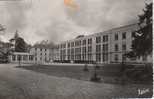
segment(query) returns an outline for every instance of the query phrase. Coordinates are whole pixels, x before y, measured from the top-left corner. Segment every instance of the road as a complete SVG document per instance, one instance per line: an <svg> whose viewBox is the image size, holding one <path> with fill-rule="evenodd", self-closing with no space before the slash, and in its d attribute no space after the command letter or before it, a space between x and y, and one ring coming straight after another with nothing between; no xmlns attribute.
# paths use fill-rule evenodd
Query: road
<svg viewBox="0 0 154 99"><path fill-rule="evenodd" d="M120 98L127 97L146 97L152 95L151 91L152 89L150 85L117 85L113 84L95 83L87 81L84 81L72 79L64 77L59 77L51 76L41 73L34 72L29 70L25 70L20 68L16 68L17 64L0 64L0 99L106 99L117 98L122 97ZM142 94L139 94L138 90L148 90L146 89L150 90Z"/></svg>

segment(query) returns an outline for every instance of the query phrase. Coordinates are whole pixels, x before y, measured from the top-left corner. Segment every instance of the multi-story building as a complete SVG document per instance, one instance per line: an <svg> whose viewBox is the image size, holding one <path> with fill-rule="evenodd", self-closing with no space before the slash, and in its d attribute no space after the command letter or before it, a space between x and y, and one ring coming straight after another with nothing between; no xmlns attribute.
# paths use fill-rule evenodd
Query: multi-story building
<svg viewBox="0 0 154 99"><path fill-rule="evenodd" d="M56 57L54 56L53 55L53 60L58 60L56 59L63 60L72 60L72 61L76 60L89 61L95 61L99 63L109 63L116 62L129 61L127 62L136 61L140 62L142 61L146 62L146 59L129 59L124 56L124 54L130 51L131 51L132 40L133 40L132 32L138 30L139 28L137 24L132 24L130 25L124 26L116 28L106 31L86 36L80 36L74 39L63 42L57 45L58 47L53 50L52 49L52 53L55 53L55 49L57 52ZM152 56L149 56L147 60L151 62L152 62ZM57 56L59 58L56 58ZM54 55L56 54L51 54Z"/></svg>
<svg viewBox="0 0 154 99"><path fill-rule="evenodd" d="M34 63L36 63L40 64L45 63L50 61L50 49L44 46L33 46L30 50L30 52L33 56L34 54Z"/></svg>
<svg viewBox="0 0 154 99"><path fill-rule="evenodd" d="M56 45L50 49L50 57L51 61L55 61L60 60L60 54L59 47L60 46Z"/></svg>

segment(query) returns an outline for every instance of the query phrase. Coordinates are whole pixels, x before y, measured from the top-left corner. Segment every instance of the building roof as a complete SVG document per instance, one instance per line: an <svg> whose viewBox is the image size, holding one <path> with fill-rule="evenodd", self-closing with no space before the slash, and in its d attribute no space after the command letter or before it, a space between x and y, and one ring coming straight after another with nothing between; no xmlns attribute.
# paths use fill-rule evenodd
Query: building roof
<svg viewBox="0 0 154 99"><path fill-rule="evenodd" d="M125 25L120 27L113 28L102 32L95 33L88 35L87 35L80 37L69 40L61 42L60 44L63 43L70 42L71 41L78 40L88 37L86 38L90 37L102 34L108 33L112 33L113 31L117 31L122 29L126 29L130 27L134 27L134 26L138 27L138 23L134 23L134 24Z"/></svg>

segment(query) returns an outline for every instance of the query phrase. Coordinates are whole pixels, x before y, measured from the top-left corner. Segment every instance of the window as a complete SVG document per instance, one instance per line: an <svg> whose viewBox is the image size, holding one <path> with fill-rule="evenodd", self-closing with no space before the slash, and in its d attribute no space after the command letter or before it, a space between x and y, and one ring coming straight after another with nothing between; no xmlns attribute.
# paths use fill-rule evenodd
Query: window
<svg viewBox="0 0 154 99"><path fill-rule="evenodd" d="M66 44L63 44L63 48L66 48Z"/></svg>
<svg viewBox="0 0 154 99"><path fill-rule="evenodd" d="M103 58L103 62L108 61L108 54L107 53L103 53L102 58Z"/></svg>
<svg viewBox="0 0 154 99"><path fill-rule="evenodd" d="M70 47L70 43L68 43L68 49Z"/></svg>
<svg viewBox="0 0 154 99"><path fill-rule="evenodd" d="M118 51L119 50L118 45L119 44L115 44L115 51Z"/></svg>
<svg viewBox="0 0 154 99"><path fill-rule="evenodd" d="M47 49L44 50L47 51Z"/></svg>
<svg viewBox="0 0 154 99"><path fill-rule="evenodd" d="M102 47L104 53L105 51L105 44L103 44L103 49Z"/></svg>
<svg viewBox="0 0 154 99"><path fill-rule="evenodd" d="M101 54L97 53L96 54L96 61L99 62L101 61Z"/></svg>
<svg viewBox="0 0 154 99"><path fill-rule="evenodd" d="M86 47L83 47L82 49L82 53L85 54L86 52Z"/></svg>
<svg viewBox="0 0 154 99"><path fill-rule="evenodd" d="M82 45L86 45L86 40L83 40L83 41Z"/></svg>
<svg viewBox="0 0 154 99"><path fill-rule="evenodd" d="M92 44L92 38L91 38L89 39L88 40L88 44Z"/></svg>
<svg viewBox="0 0 154 99"><path fill-rule="evenodd" d="M101 43L101 37L99 36L100 37L96 37L96 43Z"/></svg>
<svg viewBox="0 0 154 99"><path fill-rule="evenodd" d="M96 45L96 53L101 52L101 45Z"/></svg>
<svg viewBox="0 0 154 99"><path fill-rule="evenodd" d="M81 41L79 41L79 46L81 46Z"/></svg>
<svg viewBox="0 0 154 99"><path fill-rule="evenodd" d="M122 34L122 39L126 39L126 32L125 32L123 33Z"/></svg>
<svg viewBox="0 0 154 99"><path fill-rule="evenodd" d="M75 41L75 46L80 46L81 45L81 41Z"/></svg>
<svg viewBox="0 0 154 99"><path fill-rule="evenodd" d="M103 42L107 42L108 40L108 35L104 35L103 38Z"/></svg>
<svg viewBox="0 0 154 99"><path fill-rule="evenodd" d="M126 48L126 44L123 44L122 46L122 50L124 50L125 52Z"/></svg>
<svg viewBox="0 0 154 99"><path fill-rule="evenodd" d="M71 42L71 47L74 47L74 42Z"/></svg>
<svg viewBox="0 0 154 99"><path fill-rule="evenodd" d="M105 34L103 37L103 42L105 42Z"/></svg>
<svg viewBox="0 0 154 99"><path fill-rule="evenodd" d="M118 40L118 34L115 34L115 40Z"/></svg>

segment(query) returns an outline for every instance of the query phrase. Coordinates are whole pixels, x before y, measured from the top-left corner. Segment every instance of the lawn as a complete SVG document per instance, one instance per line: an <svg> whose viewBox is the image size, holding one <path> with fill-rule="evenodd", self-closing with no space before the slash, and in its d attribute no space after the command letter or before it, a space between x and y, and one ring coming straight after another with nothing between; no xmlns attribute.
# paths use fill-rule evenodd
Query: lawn
<svg viewBox="0 0 154 99"><path fill-rule="evenodd" d="M90 81L90 78L93 76L94 72L94 66L88 66L88 71L84 71L84 66L75 65L71 65L67 66L68 65L64 65L60 64L62 65L39 65L23 66L19 67L21 68L25 68L23 69L31 70L36 72L43 73L49 75L60 77L66 77L68 78L81 80ZM100 67L97 71L98 76L102 79L101 80L100 82L107 83L112 83L116 84L114 83L120 84L122 83L121 78L120 69L119 65L108 65L106 66L100 66ZM135 83L133 82L127 78L126 78L124 82L129 84L130 83ZM149 83L150 82L146 82L148 85ZM141 83L143 82L139 82L137 83ZM145 81L144 83L145 85Z"/></svg>

